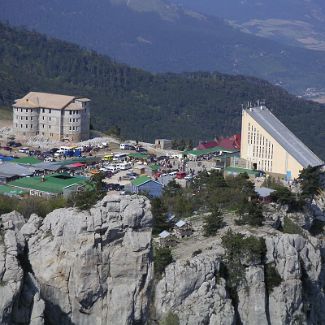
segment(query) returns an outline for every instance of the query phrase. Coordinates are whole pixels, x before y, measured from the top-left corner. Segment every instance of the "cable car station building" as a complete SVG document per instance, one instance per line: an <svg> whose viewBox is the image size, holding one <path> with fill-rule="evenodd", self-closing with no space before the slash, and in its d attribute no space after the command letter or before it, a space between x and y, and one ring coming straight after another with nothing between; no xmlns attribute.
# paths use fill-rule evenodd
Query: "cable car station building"
<svg viewBox="0 0 325 325"><path fill-rule="evenodd" d="M323 161L320 159L287 128L284 124L275 117L265 105L247 108L242 111L241 149L241 158L245 159L250 166L256 169L264 171L275 176L286 177L287 181L298 177L301 170L309 166L318 166L323 164Z"/></svg>

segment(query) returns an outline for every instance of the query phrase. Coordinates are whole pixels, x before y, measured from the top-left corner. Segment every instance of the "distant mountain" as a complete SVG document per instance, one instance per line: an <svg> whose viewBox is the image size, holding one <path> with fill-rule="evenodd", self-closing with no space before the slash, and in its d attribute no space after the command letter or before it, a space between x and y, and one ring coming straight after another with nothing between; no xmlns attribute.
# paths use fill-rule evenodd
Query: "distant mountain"
<svg viewBox="0 0 325 325"><path fill-rule="evenodd" d="M244 31L260 36L283 42L285 44L300 46L312 49L325 51L325 2L322 0L310 0L306 1L300 0L222 0L214 1L216 0L169 0L175 4L182 5L186 7L200 12L229 20Z"/></svg>
<svg viewBox="0 0 325 325"><path fill-rule="evenodd" d="M325 158L325 106L294 97L283 90L259 79L241 76L231 76L218 73L152 74L117 63L106 57L84 49L69 43L48 38L35 32L28 32L22 29L16 29L0 24L0 106L6 105L10 107L14 100L33 90L86 96L92 99L91 121L95 128L105 131L114 126L120 127L123 137L151 141L158 137L176 139L191 139L195 141L212 138L221 135L229 135L240 131L241 115L241 104L259 99L265 99L268 106L289 128L318 154Z"/></svg>
<svg viewBox="0 0 325 325"><path fill-rule="evenodd" d="M74 42L84 47L106 54L119 61L155 72L176 72L206 70L234 74L243 74L259 77L280 85L292 92L302 94L306 88L325 88L325 57L323 52L311 51L283 45L242 32L220 19L178 7L163 0L1 0L0 19L15 25L22 25L61 39Z"/></svg>

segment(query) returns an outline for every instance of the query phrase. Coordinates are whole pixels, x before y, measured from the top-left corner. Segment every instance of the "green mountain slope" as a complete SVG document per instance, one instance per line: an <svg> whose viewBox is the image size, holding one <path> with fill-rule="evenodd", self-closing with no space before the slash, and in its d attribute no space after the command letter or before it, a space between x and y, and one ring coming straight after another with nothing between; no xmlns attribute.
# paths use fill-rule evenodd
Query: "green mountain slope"
<svg viewBox="0 0 325 325"><path fill-rule="evenodd" d="M215 73L161 74L156 75L119 64L104 56L82 49L76 45L48 38L37 33L13 28L0 24L0 105L11 105L14 99L22 96L29 91L43 91L86 96L92 98L92 124L100 130L106 130L113 125L119 126L125 137L152 141L156 137L162 137L178 139L182 138L195 140L208 139L218 135L229 135L240 131L241 111L241 104L259 99L266 99L267 104L282 121L319 155L325 158L325 127L323 122L325 118L325 107L321 105L296 98L280 88L258 79L241 76L232 76Z"/></svg>
<svg viewBox="0 0 325 325"><path fill-rule="evenodd" d="M156 72L180 72L201 70L255 76L279 85L296 94L303 94L307 88L313 87L319 89L325 88L325 59L324 52L313 51L284 45L267 39L246 33L232 27L221 19L200 14L168 4L167 0L18 0L0 0L0 20L19 26L24 25L31 29L92 49L133 66Z"/></svg>

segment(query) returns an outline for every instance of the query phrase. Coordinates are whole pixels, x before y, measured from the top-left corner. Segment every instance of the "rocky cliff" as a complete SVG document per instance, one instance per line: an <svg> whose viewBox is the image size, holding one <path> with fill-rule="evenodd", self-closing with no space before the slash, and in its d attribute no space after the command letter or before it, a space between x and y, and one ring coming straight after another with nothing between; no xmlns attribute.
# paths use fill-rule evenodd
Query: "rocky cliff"
<svg viewBox="0 0 325 325"><path fill-rule="evenodd" d="M324 264L324 245L321 237L313 237L306 230L299 234L284 234L269 225L256 229L245 226L228 226L217 236L208 239L195 235L191 240L183 240L173 250L174 260L160 277L154 275L153 264L150 203L146 198L138 196L107 196L89 211L78 211L72 208L55 210L43 219L33 214L27 222L16 212L0 216L0 324L110 324L117 325L146 324L162 324L168 314L175 315L175 324L185 325L250 324L262 325L295 324L325 324L325 297L323 291L325 285ZM225 267L227 263L225 249L220 238L231 228L234 233L263 238L265 245L264 259L242 259L243 280L234 293L231 288ZM280 277L271 287L267 266Z"/></svg>
<svg viewBox="0 0 325 325"><path fill-rule="evenodd" d="M134 196L111 196L105 198L89 211L79 212L74 209L59 209L51 213L43 220L33 214L25 225L22 217L15 214L16 219L21 218L21 224L14 225L9 220L10 225L6 226L6 220L13 216L6 215L2 216L4 244L0 245L1 254L5 259L0 260L0 272L2 284L0 291L1 324L18 324L23 322L16 320L22 310L13 308L24 293L23 286L27 285L27 275L30 274L39 288L40 295L29 288L26 294L30 296L33 302L24 323L32 323L42 309L36 304L41 300L45 307L41 314L47 324L142 324L147 317L149 286L152 277L151 238L151 215L148 200Z"/></svg>

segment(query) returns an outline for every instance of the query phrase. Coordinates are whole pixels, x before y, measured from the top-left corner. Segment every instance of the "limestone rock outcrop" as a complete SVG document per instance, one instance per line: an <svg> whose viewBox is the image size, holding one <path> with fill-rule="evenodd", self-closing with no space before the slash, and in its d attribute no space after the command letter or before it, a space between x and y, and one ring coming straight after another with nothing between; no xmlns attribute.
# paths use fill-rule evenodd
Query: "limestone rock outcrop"
<svg viewBox="0 0 325 325"><path fill-rule="evenodd" d="M151 217L149 201L140 196L107 196L89 211L80 212L72 208L68 209L58 209L46 216L42 223L33 215L24 227L23 232L28 239L29 255L29 260L35 276L41 287L41 295L46 303L47 314L54 324L124 324L131 324L146 318L148 301L148 287L151 280L152 269L151 250Z"/></svg>
<svg viewBox="0 0 325 325"><path fill-rule="evenodd" d="M14 212L0 216L0 324L30 324L34 325L53 324L71 324L158 325L170 312L178 317L180 325L230 325L240 323L244 325L268 325L325 324L325 296L323 290L325 286L325 245L321 238L314 237L302 230L302 235L286 234L274 229L269 225L256 229L247 227L229 226L234 232L261 237L265 240L266 253L263 258L245 261L243 281L236 291L231 290L225 267L227 260L220 236L228 230L224 228L219 235L197 247L200 243L192 240L192 246L186 246L186 254L182 255L179 250L175 261L167 266L160 278L155 278L153 271L152 236L152 219L149 200L138 195L109 195L88 211L81 211L71 208L55 210L43 219L33 214L27 222L19 213ZM266 264L271 265L281 278L280 283L270 289L269 279L266 275Z"/></svg>
<svg viewBox="0 0 325 325"><path fill-rule="evenodd" d="M229 325L234 324L234 309L227 294L225 286L225 280L218 277L220 269L220 257L212 251L211 252L203 253L186 261L177 261L166 268L164 277L158 283L155 290L155 308L158 318L162 318L171 311L178 315L181 324L194 325L215 325L220 324Z"/></svg>

